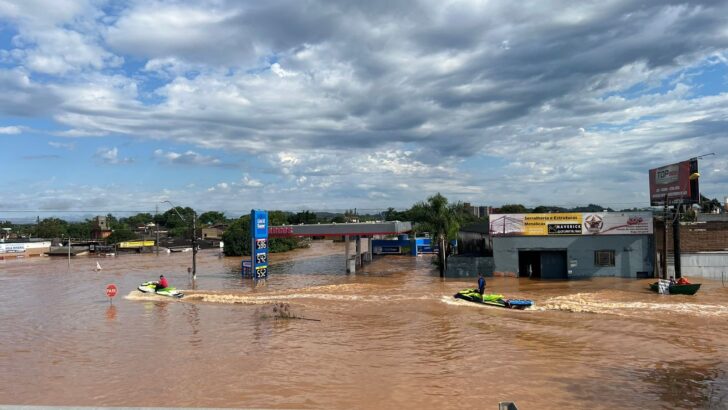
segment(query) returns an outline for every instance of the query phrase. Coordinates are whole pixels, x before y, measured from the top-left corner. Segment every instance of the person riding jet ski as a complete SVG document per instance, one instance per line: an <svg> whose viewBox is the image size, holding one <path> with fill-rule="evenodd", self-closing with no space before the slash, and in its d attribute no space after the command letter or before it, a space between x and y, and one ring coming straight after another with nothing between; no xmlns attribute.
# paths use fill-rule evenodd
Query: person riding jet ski
<svg viewBox="0 0 728 410"><path fill-rule="evenodd" d="M169 287L169 284L167 280L164 276L165 275L160 275L159 280L156 284L155 289L155 291L158 291L165 288Z"/></svg>

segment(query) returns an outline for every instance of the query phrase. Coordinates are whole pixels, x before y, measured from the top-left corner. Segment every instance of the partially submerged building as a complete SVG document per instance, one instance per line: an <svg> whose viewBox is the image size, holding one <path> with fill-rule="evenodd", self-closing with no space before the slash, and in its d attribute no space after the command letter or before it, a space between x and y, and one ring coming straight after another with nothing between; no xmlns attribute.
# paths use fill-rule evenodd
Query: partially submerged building
<svg viewBox="0 0 728 410"><path fill-rule="evenodd" d="M651 212L602 212L594 213L501 214L490 214L490 226L494 263L494 275L551 279L565 279L603 276L633 278L652 277L654 272L653 218Z"/></svg>

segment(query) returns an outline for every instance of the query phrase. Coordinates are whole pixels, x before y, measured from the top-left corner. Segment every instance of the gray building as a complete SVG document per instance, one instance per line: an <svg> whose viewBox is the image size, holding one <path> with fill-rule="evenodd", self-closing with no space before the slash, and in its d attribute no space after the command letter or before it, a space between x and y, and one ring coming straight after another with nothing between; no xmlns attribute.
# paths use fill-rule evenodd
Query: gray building
<svg viewBox="0 0 728 410"><path fill-rule="evenodd" d="M495 275L550 279L563 279L605 276L631 278L652 277L654 270L654 252L652 218L651 213L637 213L508 214L491 216L490 231L492 240Z"/></svg>

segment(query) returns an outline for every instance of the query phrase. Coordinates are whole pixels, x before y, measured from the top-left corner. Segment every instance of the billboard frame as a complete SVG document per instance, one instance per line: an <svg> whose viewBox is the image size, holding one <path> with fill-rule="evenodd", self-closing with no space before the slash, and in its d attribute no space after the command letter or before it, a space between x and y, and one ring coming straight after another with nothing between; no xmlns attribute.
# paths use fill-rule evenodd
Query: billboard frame
<svg viewBox="0 0 728 410"><path fill-rule="evenodd" d="M699 178L693 178L692 175L699 175L698 168L698 157L648 170L649 183L650 206L661 206L700 203Z"/></svg>

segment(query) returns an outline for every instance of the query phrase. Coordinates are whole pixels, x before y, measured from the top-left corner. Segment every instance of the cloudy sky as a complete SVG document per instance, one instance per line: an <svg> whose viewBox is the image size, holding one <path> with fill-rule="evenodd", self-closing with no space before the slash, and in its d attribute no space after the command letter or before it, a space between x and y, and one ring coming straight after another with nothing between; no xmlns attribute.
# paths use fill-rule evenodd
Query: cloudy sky
<svg viewBox="0 0 728 410"><path fill-rule="evenodd" d="M0 156L4 177L0 181L0 219L17 217L19 210L54 213L165 210L164 199L202 211L247 212L250 208L312 210L405 208L439 191L451 199L496 206L506 203L571 206L595 203L618 208L648 206L648 169L711 153L700 161L701 191L710 198L728 196L728 3L713 1L421 1L207 1L0 0Z"/></svg>

